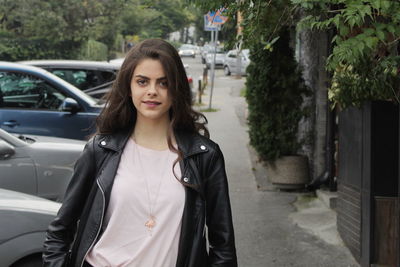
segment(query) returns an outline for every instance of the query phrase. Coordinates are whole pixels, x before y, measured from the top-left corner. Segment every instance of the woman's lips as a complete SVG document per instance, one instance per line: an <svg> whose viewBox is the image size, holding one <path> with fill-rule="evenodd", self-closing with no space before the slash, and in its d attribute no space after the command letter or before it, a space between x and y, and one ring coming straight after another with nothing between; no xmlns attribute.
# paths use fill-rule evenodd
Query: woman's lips
<svg viewBox="0 0 400 267"><path fill-rule="evenodd" d="M162 103L155 101L143 101L144 104L149 107L154 107L159 105Z"/></svg>

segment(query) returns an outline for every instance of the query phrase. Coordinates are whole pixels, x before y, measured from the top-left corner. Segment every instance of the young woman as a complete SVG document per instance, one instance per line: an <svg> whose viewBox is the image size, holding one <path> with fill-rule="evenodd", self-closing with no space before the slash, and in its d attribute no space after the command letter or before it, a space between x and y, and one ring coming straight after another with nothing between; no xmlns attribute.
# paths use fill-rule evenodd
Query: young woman
<svg viewBox="0 0 400 267"><path fill-rule="evenodd" d="M147 267L180 267L237 266L231 211L223 156L218 146L208 138L205 117L191 108L192 98L184 67L176 50L168 43L159 39L150 39L142 42L131 49L121 67L104 109L97 119L98 133L89 141L75 166L74 174L66 192L64 202L57 216L49 227L44 245L45 249L43 256L44 266Z"/></svg>

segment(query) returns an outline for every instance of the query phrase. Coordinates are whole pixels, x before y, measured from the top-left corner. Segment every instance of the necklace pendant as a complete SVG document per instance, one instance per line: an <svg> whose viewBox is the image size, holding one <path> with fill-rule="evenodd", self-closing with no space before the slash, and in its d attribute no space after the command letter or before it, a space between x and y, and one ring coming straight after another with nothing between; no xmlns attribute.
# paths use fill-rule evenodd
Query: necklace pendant
<svg viewBox="0 0 400 267"><path fill-rule="evenodd" d="M155 219L153 216L150 216L149 220L146 221L145 225L149 230L153 230L152 229L155 225L156 224Z"/></svg>

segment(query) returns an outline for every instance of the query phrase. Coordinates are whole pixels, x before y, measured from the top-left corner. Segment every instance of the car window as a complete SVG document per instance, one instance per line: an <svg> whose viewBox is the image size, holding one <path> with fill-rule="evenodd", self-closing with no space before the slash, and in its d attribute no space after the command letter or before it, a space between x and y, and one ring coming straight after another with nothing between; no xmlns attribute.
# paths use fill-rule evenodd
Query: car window
<svg viewBox="0 0 400 267"><path fill-rule="evenodd" d="M111 71L89 70L67 69L46 69L54 74L68 82L78 88L84 90L95 87L114 80L116 75Z"/></svg>
<svg viewBox="0 0 400 267"><path fill-rule="evenodd" d="M27 74L10 72L0 72L0 108L36 109L51 110L58 110L66 96L44 80Z"/></svg>
<svg viewBox="0 0 400 267"><path fill-rule="evenodd" d="M236 52L233 51L229 53L228 56L228 57L232 58L236 58L237 56L236 57Z"/></svg>

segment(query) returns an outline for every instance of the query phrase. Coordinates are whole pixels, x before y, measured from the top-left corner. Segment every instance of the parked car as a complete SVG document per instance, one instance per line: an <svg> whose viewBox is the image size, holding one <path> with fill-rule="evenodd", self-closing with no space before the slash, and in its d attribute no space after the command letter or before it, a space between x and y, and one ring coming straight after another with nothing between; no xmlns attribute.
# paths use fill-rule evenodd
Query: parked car
<svg viewBox="0 0 400 267"><path fill-rule="evenodd" d="M224 74L228 76L232 73L238 74L241 75L245 75L247 66L250 64L249 54L249 50L247 49L243 49L240 54L241 58L241 62L240 70L238 70L238 50L230 50L226 55L224 62Z"/></svg>
<svg viewBox="0 0 400 267"><path fill-rule="evenodd" d="M50 223L55 217L60 207L60 203L58 203L37 197L4 189L0 189L0 266L5 267L42 267L42 262L43 242L45 238L45 233Z"/></svg>
<svg viewBox="0 0 400 267"><path fill-rule="evenodd" d="M20 63L39 67L45 69L61 78L80 89L87 94L95 98L101 98L105 93L109 91L119 69L121 64L115 63L96 61L63 60L35 60L33 61L21 61Z"/></svg>
<svg viewBox="0 0 400 267"><path fill-rule="evenodd" d="M1 129L0 130L0 188L16 191L38 196L49 199L59 201L63 199L64 193L73 173L73 169L75 162L83 150L85 143L84 141L51 137L28 135L12 135Z"/></svg>
<svg viewBox="0 0 400 267"><path fill-rule="evenodd" d="M206 62L206 57L208 53L213 47L213 46L206 44L208 45L204 45L201 49L201 56L202 64L205 64Z"/></svg>
<svg viewBox="0 0 400 267"><path fill-rule="evenodd" d="M54 136L75 139L87 139L95 130L95 120L103 106L95 99L89 96L69 83L50 73L43 69L16 63L0 62L0 128L1 128L13 133L42 135L45 136Z"/></svg>
<svg viewBox="0 0 400 267"><path fill-rule="evenodd" d="M225 52L223 48L221 47L217 47L215 50L214 46L207 54L206 56L205 63L207 68L210 69L213 61L214 59L214 54L215 56L215 68L223 68L225 57Z"/></svg>
<svg viewBox="0 0 400 267"><path fill-rule="evenodd" d="M194 45L188 44L184 44L179 48L178 53L181 57L191 57L195 58L196 54L196 49Z"/></svg>

